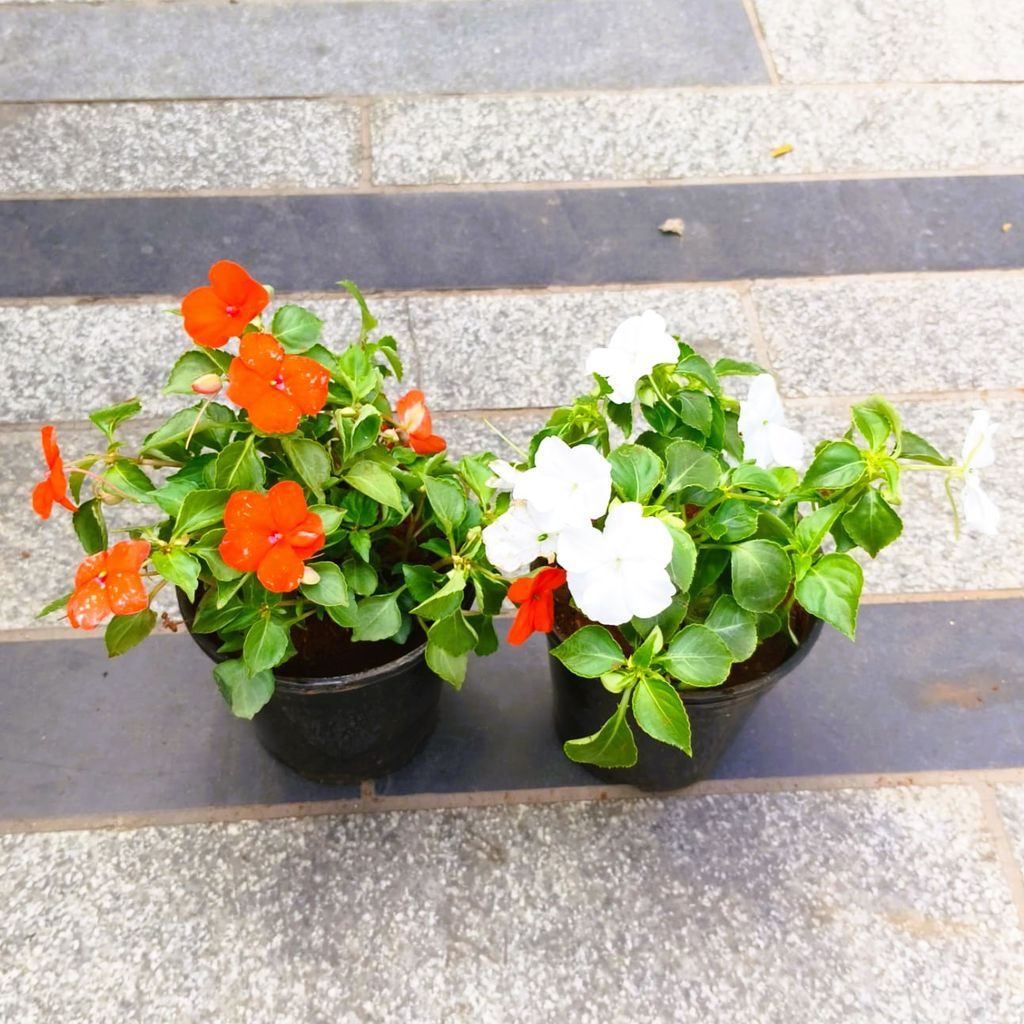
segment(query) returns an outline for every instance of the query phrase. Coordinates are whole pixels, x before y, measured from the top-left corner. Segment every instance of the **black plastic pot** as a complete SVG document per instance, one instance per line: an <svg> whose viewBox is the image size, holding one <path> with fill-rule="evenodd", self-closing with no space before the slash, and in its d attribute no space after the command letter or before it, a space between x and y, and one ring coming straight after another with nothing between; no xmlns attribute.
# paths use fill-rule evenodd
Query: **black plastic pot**
<svg viewBox="0 0 1024 1024"><path fill-rule="evenodd" d="M275 672L275 692L266 706L252 719L260 742L274 757L306 778L323 783L351 783L388 774L411 760L436 728L442 681L425 665L425 642L407 651L390 644L397 656L379 667L345 673L345 644L339 644L337 673L328 676L298 677L288 674L288 662ZM195 605L179 590L178 605L194 641L215 662L232 656L218 653L219 639L214 635L191 633Z"/></svg>
<svg viewBox="0 0 1024 1024"><path fill-rule="evenodd" d="M632 785L643 790L662 791L682 788L709 776L762 696L801 662L821 632L822 622L814 618L801 644L777 667L759 677L731 685L727 682L719 687L686 691L682 697L691 722L693 756L651 738L631 721L631 726L638 750L637 764L629 768L604 768L592 765L583 766L594 775L607 782ZM598 679L585 679L573 675L556 659L549 655L554 694L554 712L555 728L560 742L595 734L617 708L620 696L607 692ZM549 647L556 646L560 639L549 633Z"/></svg>

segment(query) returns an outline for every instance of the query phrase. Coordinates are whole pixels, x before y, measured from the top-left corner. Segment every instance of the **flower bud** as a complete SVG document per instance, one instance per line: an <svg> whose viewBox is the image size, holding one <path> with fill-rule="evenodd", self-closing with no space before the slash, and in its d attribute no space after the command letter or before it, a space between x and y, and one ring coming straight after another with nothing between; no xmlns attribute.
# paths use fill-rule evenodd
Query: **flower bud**
<svg viewBox="0 0 1024 1024"><path fill-rule="evenodd" d="M311 567L306 565L301 580L301 584L309 586L317 584L320 580L320 575Z"/></svg>
<svg viewBox="0 0 1024 1024"><path fill-rule="evenodd" d="M124 494L107 486L104 480L101 478L93 481L93 492L95 497L102 503L106 505L116 505L124 501Z"/></svg>
<svg viewBox="0 0 1024 1024"><path fill-rule="evenodd" d="M218 394L223 386L223 382L222 378L219 374L211 372L203 375L197 378L192 382L191 389L196 393L201 395L210 396Z"/></svg>

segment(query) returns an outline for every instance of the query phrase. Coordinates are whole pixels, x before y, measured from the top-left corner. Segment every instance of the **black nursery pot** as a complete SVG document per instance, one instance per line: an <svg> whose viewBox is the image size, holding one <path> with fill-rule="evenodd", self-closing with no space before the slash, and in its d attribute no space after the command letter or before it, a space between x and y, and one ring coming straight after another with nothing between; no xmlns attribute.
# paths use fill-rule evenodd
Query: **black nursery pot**
<svg viewBox="0 0 1024 1024"><path fill-rule="evenodd" d="M733 675L720 687L686 691L681 694L691 722L693 758L676 748L654 740L631 722L638 751L637 763L631 768L604 768L592 765L582 765L592 774L607 782L632 785L643 790L658 791L680 789L710 775L762 696L801 662L821 632L822 622L814 618L805 626L799 648L787 643L789 654L775 668L749 679L749 666L734 665L734 675L743 678L743 682L731 682ZM556 732L561 742L594 734L616 710L620 697L606 691L598 679L585 679L573 675L555 658L549 655L554 694L554 715ZM549 649L560 642L556 635L548 634Z"/></svg>
<svg viewBox="0 0 1024 1024"><path fill-rule="evenodd" d="M269 702L252 719L260 742L275 758L308 779L323 783L352 783L389 774L411 760L436 728L442 681L425 665L425 641L401 646L389 642L352 644L333 623L319 623L317 658L300 655L275 670L275 690ZM179 589L177 602L193 640L212 660L220 662L232 656L218 653L219 641L215 634L196 634L191 631L196 606ZM380 662L374 667L366 667L367 662Z"/></svg>

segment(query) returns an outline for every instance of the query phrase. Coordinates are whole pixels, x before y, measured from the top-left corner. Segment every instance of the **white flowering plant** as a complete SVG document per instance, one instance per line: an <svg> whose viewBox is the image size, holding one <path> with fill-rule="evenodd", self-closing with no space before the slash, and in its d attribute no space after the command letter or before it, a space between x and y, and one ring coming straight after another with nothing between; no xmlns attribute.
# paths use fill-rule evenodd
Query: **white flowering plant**
<svg viewBox="0 0 1024 1024"><path fill-rule="evenodd" d="M801 641L799 625L816 616L853 640L863 582L855 548L874 558L901 535L901 475L916 470L941 473L954 508L954 522L992 533L999 513L982 488L978 471L993 463L992 425L985 411L975 414L958 464L908 428L888 400L876 396L852 406L852 425L842 438L819 441L810 454L801 435L787 427L774 379L756 364L721 358L713 364L668 331L664 318L651 311L629 319L586 361L597 385L554 413L517 464L491 462L493 497L482 533L488 558L511 581L508 596L519 608L508 640L520 644L536 630L555 635L554 656L571 672L619 695L616 710L596 734L565 742L565 754L575 761L606 767L631 767L638 757L629 715L644 733L691 754L691 726L681 694L691 689L723 686L736 664L745 662L770 638L781 637L786 657ZM751 377L743 400L730 394L733 383Z"/></svg>

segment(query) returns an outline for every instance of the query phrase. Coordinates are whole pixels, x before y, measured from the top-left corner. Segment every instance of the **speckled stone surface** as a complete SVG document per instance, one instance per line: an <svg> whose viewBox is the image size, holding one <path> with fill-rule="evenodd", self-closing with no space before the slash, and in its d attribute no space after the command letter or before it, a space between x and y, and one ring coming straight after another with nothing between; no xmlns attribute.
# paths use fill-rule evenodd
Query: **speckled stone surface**
<svg viewBox="0 0 1024 1024"><path fill-rule="evenodd" d="M695 83L766 82L766 72L741 0L511 0L449 3L444 0L369 3L112 4L10 8L0 38L0 94L9 100L356 95L597 87L618 88Z"/></svg>
<svg viewBox="0 0 1024 1024"><path fill-rule="evenodd" d="M754 284L752 295L761 329L784 394L799 396L885 391L889 393L1019 387L1024 384L1024 275L942 275L879 279L859 278ZM993 234L1001 234L1001 225L992 224ZM1013 221L1014 211L1007 208L1006 220Z"/></svg>
<svg viewBox="0 0 1024 1024"><path fill-rule="evenodd" d="M0 422L36 422L82 420L91 410L139 395L149 416L165 414L187 405L187 396L160 396L160 392L177 357L192 346L179 318L166 312L179 304L180 297L162 302L127 303L99 302L78 305L34 304L0 304L0 345L7 374L19 384L0 393ZM323 339L338 349L358 335L358 312L354 302L340 296L336 299L295 299L325 320ZM399 343L410 379L415 379L416 357L405 314L404 299L371 299L371 307L380 322L380 330L393 333ZM292 301L286 296L280 296L276 302Z"/></svg>
<svg viewBox="0 0 1024 1024"><path fill-rule="evenodd" d="M590 349L606 344L616 326L627 317L653 308L666 318L669 329L712 357L727 353L736 358L755 358L740 298L734 289L713 287L675 290L651 289L456 295L409 298L409 315L421 362L423 387L441 409L544 408L564 404L593 381L583 370Z"/></svg>
<svg viewBox="0 0 1024 1024"><path fill-rule="evenodd" d="M981 81L1018 81L1024 78L1024 6L1003 0L773 0L753 0L774 62L782 82Z"/></svg>
<svg viewBox="0 0 1024 1024"><path fill-rule="evenodd" d="M322 101L270 101L254 102L141 103L7 106L0 112L0 194L130 192L134 191L283 190L352 186L359 182L360 113L354 106Z"/></svg>
<svg viewBox="0 0 1024 1024"><path fill-rule="evenodd" d="M377 815L110 832L14 835L1 838L4 953L0 956L0 1015L20 1023L215 1020L219 1022L473 1024L697 1020L714 1024L848 1024L947 1024L952 1021L1016 1024L1024 1013L1024 938L974 790L953 788L697 798Z"/></svg>
<svg viewBox="0 0 1024 1024"><path fill-rule="evenodd" d="M904 533L894 545L882 550L875 561L865 555L860 558L865 568L865 591L877 593L902 593L959 590L1014 589L1024 587L1024 562L1007 554L1024 546L1024 519L1017 513L1024 499L1024 400L986 401L966 396L962 399L927 402L895 401L907 427L924 436L952 458L959 460L965 432L975 409L988 408L998 428L994 438L997 464L981 473L984 488L1003 511L999 535L992 537L966 531L955 541L949 503L942 484L941 472L907 472L903 478L904 502L899 511L904 521ZM827 437L839 438L849 425L849 417L841 405L824 407L804 406L790 408L791 423L811 442Z"/></svg>
<svg viewBox="0 0 1024 1024"><path fill-rule="evenodd" d="M383 184L403 184L666 179L822 173L943 171L1024 164L1024 86L1008 85L983 87L948 86L774 89L770 87L558 96L412 98L380 102L374 109L374 181ZM792 145L794 151L775 159L771 153L782 144Z"/></svg>
<svg viewBox="0 0 1024 1024"><path fill-rule="evenodd" d="M1011 842L1017 863L1024 878L1024 785L1003 784L995 787L997 802Z"/></svg>

